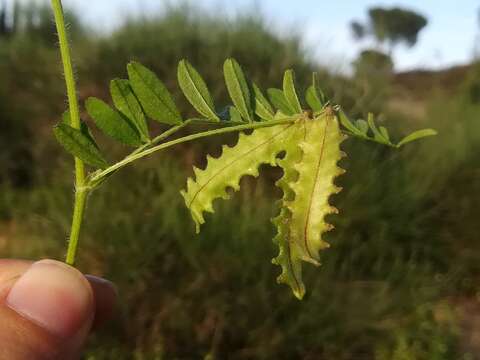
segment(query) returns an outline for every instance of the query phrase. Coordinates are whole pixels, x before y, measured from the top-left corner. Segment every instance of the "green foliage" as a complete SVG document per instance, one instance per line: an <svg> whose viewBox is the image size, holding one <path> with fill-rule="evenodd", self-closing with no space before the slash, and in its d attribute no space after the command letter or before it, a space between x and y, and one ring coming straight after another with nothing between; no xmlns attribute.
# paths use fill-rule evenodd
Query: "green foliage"
<svg viewBox="0 0 480 360"><path fill-rule="evenodd" d="M288 103L294 112L294 113L298 114L302 112L302 106L299 99L295 86L295 76L293 70L286 70L283 81L283 92L286 99Z"/></svg>
<svg viewBox="0 0 480 360"><path fill-rule="evenodd" d="M97 168L104 168L108 166L107 162L103 157L98 148L91 138L87 136L80 130L75 129L69 125L62 122L55 126L54 131L55 136L59 143L72 155L81 159L86 163Z"/></svg>
<svg viewBox="0 0 480 360"><path fill-rule="evenodd" d="M147 142L150 140L149 136L149 132L144 113L138 100L133 92L133 91L128 80L120 79L113 79L110 84L110 91L113 102L116 108L131 121L140 135L142 141Z"/></svg>
<svg viewBox="0 0 480 360"><path fill-rule="evenodd" d="M252 123L254 119L253 118L252 99L249 85L239 64L233 59L227 59L224 64L224 73L226 85L231 98L235 106L245 121Z"/></svg>
<svg viewBox="0 0 480 360"><path fill-rule="evenodd" d="M375 123L373 114L369 113L367 121L361 119L356 121L354 125L349 119L343 111L339 111L339 117L341 124L345 127L347 134L367 140L372 141L392 147L399 148L407 143L427 137L437 135L437 131L430 129L424 129L416 131L406 136L396 144L391 141L388 130L384 127L377 128Z"/></svg>
<svg viewBox="0 0 480 360"><path fill-rule="evenodd" d="M165 86L152 71L140 64L132 61L127 67L130 83L134 91L148 116L153 119L160 122L171 125L180 124L182 120L181 116L173 101L171 95Z"/></svg>
<svg viewBox="0 0 480 360"><path fill-rule="evenodd" d="M195 109L202 115L208 119L214 121L220 121L220 120L216 112L213 100L205 82L196 69L186 60L182 60L179 64L178 69L178 82L184 94Z"/></svg>
<svg viewBox="0 0 480 360"><path fill-rule="evenodd" d="M140 135L129 119L123 116L118 112L117 112L100 99L94 98L88 98L85 104L86 109L98 128L108 136L124 144L135 147L142 145Z"/></svg>
<svg viewBox="0 0 480 360"><path fill-rule="evenodd" d="M267 90L268 96L273 106L285 115L290 115L288 116L294 115L295 111L290 104L287 99L283 91L279 89L273 88L271 88Z"/></svg>
<svg viewBox="0 0 480 360"><path fill-rule="evenodd" d="M313 78L312 85L308 87L305 95L305 99L307 103L314 112L320 112L326 104L325 96L319 86L318 81L318 74L313 72Z"/></svg>
<svg viewBox="0 0 480 360"><path fill-rule="evenodd" d="M254 82L252 85L254 93L255 101L255 111L256 115L258 115L260 119L266 121L273 120L275 114L273 108L260 89Z"/></svg>

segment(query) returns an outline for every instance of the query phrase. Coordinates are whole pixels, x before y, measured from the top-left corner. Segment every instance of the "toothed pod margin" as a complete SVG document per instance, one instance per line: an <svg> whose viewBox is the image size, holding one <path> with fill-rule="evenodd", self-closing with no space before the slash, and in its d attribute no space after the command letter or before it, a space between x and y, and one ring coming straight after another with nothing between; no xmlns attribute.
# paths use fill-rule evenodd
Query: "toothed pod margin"
<svg viewBox="0 0 480 360"><path fill-rule="evenodd" d="M228 199L227 188L238 190L241 177L245 175L258 176L258 168L263 164L269 164L274 167L277 163L277 157L279 153L285 151L287 146L291 143L290 138L292 134L299 125L295 123L257 129L249 135L241 133L237 143L234 147L223 146L222 153L219 158L207 157L207 167L203 170L195 168L195 180L189 178L187 182L187 189L180 191L196 225L196 231L199 232L201 226L205 221L203 212L213 212L213 200L220 198Z"/></svg>
<svg viewBox="0 0 480 360"><path fill-rule="evenodd" d="M336 116L330 112L326 111L313 119L302 117L293 124L257 129L250 135L240 134L237 144L232 147L224 146L220 158L207 157L207 165L205 170L194 168L196 180L188 179L187 190L181 192L196 224L197 233L205 221L203 212L213 212L213 201L218 198L228 198L226 188L239 189L239 181L243 175L258 176L258 169L261 164L279 165L284 171L284 175L276 184L283 192L283 197L279 202L280 214L272 220L277 229L274 241L279 247L279 255L271 262L281 266L282 271L277 280L290 286L295 296L300 299L305 295L305 287L303 283L301 262L306 261L319 265L319 251L330 246L322 238L322 234L333 229L332 225L325 222L325 215L338 213L337 209L328 203L330 195L340 192L341 188L334 184L334 178L346 172L337 166L337 162L346 155L340 150L340 144L346 137L341 134ZM277 159L278 154L285 151L284 159Z"/></svg>
<svg viewBox="0 0 480 360"><path fill-rule="evenodd" d="M301 260L297 251L291 245L290 232L291 212L286 206L287 202L294 200L295 194L291 189L289 184L297 180L298 173L293 166L302 160L303 153L298 144L306 137L306 131L305 120L303 120L292 135L290 144L286 148L286 153L283 159L278 160L278 164L283 170L283 176L276 182L276 186L280 188L283 192L283 198L277 202L280 212L278 216L272 219L272 222L277 229L277 233L273 240L279 247L279 253L277 257L272 260L273 264L281 266L282 271L277 280L278 283L283 283L289 286L294 294L298 299L302 299L305 293L305 286L302 280L302 269Z"/></svg>
<svg viewBox="0 0 480 360"><path fill-rule="evenodd" d="M290 228L289 230L291 246L301 259L316 265L320 264L319 251L329 246L322 238L322 234L332 229L332 225L326 223L324 219L326 215L339 212L329 204L330 196L339 192L340 188L334 184L334 179L346 171L337 166L339 160L343 157L343 153L340 149L340 144L345 138L340 129L336 115L330 111L326 111L312 121L306 121L306 136L299 146L303 153L300 161L293 166L298 173L298 180L288 184L295 195L293 200L287 201L287 206L291 214Z"/></svg>

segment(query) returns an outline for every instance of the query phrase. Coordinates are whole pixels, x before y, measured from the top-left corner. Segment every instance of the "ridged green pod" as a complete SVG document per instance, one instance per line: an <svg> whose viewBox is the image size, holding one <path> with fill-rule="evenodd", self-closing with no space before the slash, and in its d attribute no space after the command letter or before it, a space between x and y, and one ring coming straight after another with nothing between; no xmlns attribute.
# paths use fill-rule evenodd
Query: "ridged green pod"
<svg viewBox="0 0 480 360"><path fill-rule="evenodd" d="M180 191L196 225L197 233L200 229L200 225L204 223L204 212L213 212L213 201L219 198L228 199L226 188L231 188L238 191L240 178L245 175L258 176L258 169L260 165L265 164L276 165L276 158L279 153L285 150L292 132L296 128L295 124L289 124L257 129L249 135L241 133L237 144L233 147L223 146L222 155L218 158L207 157L207 165L204 171L194 167L195 179L189 178L187 184L187 190Z"/></svg>
<svg viewBox="0 0 480 360"><path fill-rule="evenodd" d="M326 215L339 212L336 208L329 204L329 197L333 194L338 193L341 189L334 184L335 177L344 173L344 170L338 167L337 163L344 155L339 146L345 137L340 130L337 117L331 108L327 108L320 116L310 121L306 121L306 135L304 139L299 145L303 153L301 161L295 165L298 175L298 180L289 186L295 194L295 200L288 202L287 206L292 215L290 226L290 242L301 259L319 265L319 251L329 246L322 238L322 234L334 228L324 220Z"/></svg>
<svg viewBox="0 0 480 360"><path fill-rule="evenodd" d="M283 169L283 176L276 182L276 186L280 188L283 192L283 197L278 202L280 213L272 221L278 231L273 240L279 247L279 255L271 261L273 263L282 267L282 273L277 277L277 282L286 284L290 286L294 294L298 299L302 299L305 293L305 287L302 280L302 271L301 260L295 248L291 246L290 226L292 214L286 205L295 199L295 194L290 186L298 179L298 173L294 166L301 161L303 155L302 151L298 145L306 136L306 132L305 119L298 124L296 131L292 134L290 143L286 147L286 152L285 156L277 161L278 165Z"/></svg>

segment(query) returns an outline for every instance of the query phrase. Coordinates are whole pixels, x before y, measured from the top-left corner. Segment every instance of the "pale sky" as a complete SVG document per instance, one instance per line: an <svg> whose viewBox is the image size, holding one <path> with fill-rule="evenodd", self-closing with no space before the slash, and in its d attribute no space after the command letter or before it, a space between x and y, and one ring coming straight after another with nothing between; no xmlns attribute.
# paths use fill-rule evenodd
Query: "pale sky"
<svg viewBox="0 0 480 360"><path fill-rule="evenodd" d="M231 15L244 9L258 8L277 31L286 32L295 27L304 35L305 43L313 52L318 61L340 70L345 70L361 49L368 44L357 44L351 37L349 24L352 19L365 20L368 7L374 6L402 6L419 12L429 19L429 24L423 31L415 48L408 50L402 45L394 52L397 69L402 70L421 67L426 68L440 68L468 62L472 58L475 42L480 29L477 23L477 13L480 7L480 0L386 0L380 1L362 0L197 0L194 3L211 11ZM161 11L167 0L64 0L64 6L76 9L92 27L105 31L118 26L125 15L140 14L151 14ZM170 4L180 3L185 1L169 0Z"/></svg>

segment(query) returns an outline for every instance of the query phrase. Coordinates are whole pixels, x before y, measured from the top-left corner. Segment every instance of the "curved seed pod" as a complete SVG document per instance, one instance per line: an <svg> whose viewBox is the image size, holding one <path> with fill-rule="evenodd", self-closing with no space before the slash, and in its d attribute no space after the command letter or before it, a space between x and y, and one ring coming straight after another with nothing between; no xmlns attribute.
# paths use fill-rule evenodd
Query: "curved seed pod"
<svg viewBox="0 0 480 360"><path fill-rule="evenodd" d="M332 109L328 107L320 116L311 121L306 121L306 138L299 145L303 153L302 160L294 166L299 175L298 180L289 185L295 194L294 200L289 202L287 206L293 216L290 222L290 234L292 246L302 260L319 265L319 251L329 246L322 238L323 233L334 228L324 220L325 216L332 213L338 213L337 209L331 206L328 201L332 194L338 193L341 189L334 184L334 178L346 171L337 166L337 163L344 155L339 146L345 137L340 131L337 118Z"/></svg>
<svg viewBox="0 0 480 360"><path fill-rule="evenodd" d="M302 280L302 272L301 261L297 249L291 246L291 239L290 224L292 215L286 204L294 200L295 194L290 187L290 183L295 182L298 178L298 173L293 166L301 161L303 154L298 144L305 139L306 133L305 121L303 120L300 125L292 135L289 143L286 149L286 153L284 158L277 161L278 165L283 169L283 177L276 182L276 186L283 190L283 198L278 202L280 210L279 215L271 220L277 229L277 233L273 240L279 247L279 254L271 262L282 267L282 273L277 277L277 282L286 284L291 287L294 294L298 299L302 299L305 293L305 287Z"/></svg>
<svg viewBox="0 0 480 360"><path fill-rule="evenodd" d="M284 151L290 135L297 125L289 124L257 129L250 135L240 134L238 142L234 147L223 146L222 155L218 158L207 157L208 162L205 171L194 167L195 179L189 178L187 182L187 189L180 192L181 193L196 225L196 231L199 232L201 224L205 222L203 213L207 211L213 213L213 201L219 198L228 199L226 189L231 188L238 191L240 178L245 175L258 176L258 169L260 165L265 164L276 165L276 158L279 153Z"/></svg>

